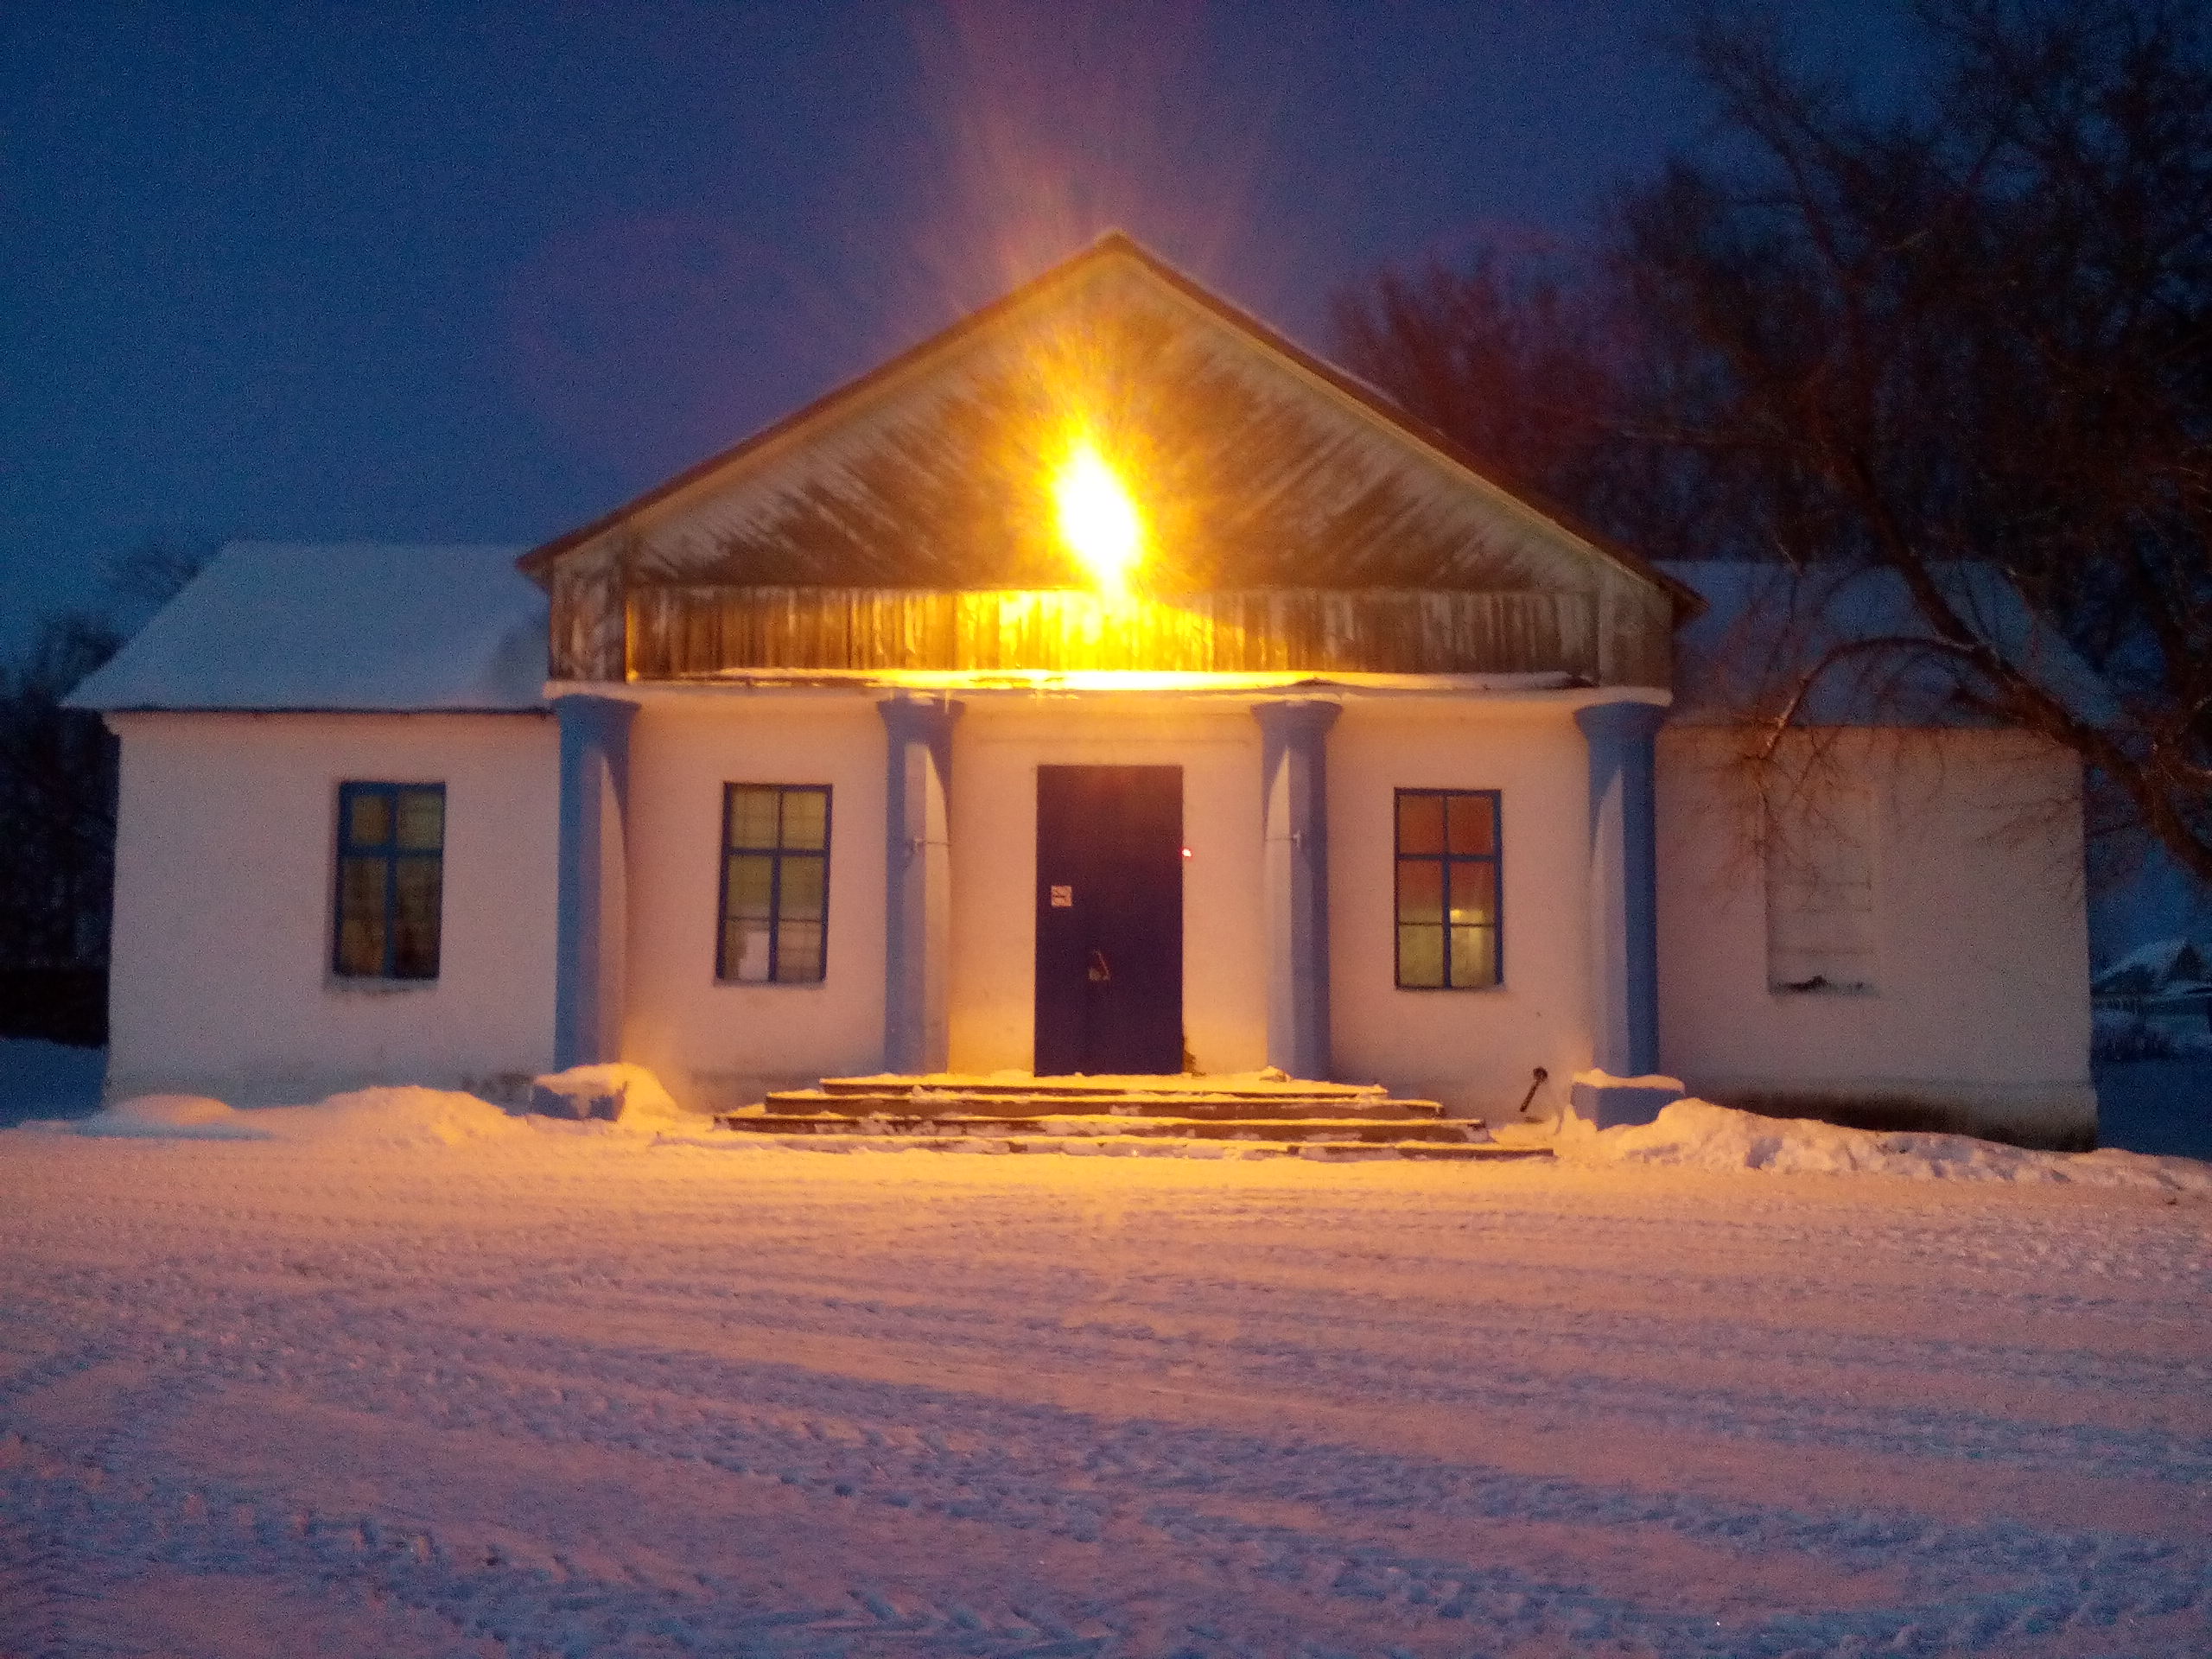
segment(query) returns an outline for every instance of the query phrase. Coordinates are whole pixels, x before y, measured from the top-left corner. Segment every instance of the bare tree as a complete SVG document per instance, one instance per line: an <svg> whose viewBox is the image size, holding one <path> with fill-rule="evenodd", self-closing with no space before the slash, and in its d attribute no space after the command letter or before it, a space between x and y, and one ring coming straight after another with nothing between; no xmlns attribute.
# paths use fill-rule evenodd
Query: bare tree
<svg viewBox="0 0 2212 1659"><path fill-rule="evenodd" d="M1541 481L1582 498L1602 525L1656 550L1766 560L1823 572L1879 571L1909 594L1915 626L1882 639L1835 644L1764 711L1782 729L1810 695L1806 681L1887 652L1940 671L1961 709L2041 735L2079 754L2107 799L2201 879L2212 880L2212 54L2202 11L2153 0L1926 0L1912 10L1928 48L1923 80L1877 103L1795 68L1772 35L1745 23L1708 22L1689 47L1721 118L1713 146L1627 191L1584 278L1593 304L1626 320L1605 337L1625 349L1594 417L1596 447ZM1411 353L1339 325L1353 365L1440 419ZM2002 584L2095 670L2090 680L2041 672L2008 607L1974 602ZM1363 299L1372 315L1404 284L1384 277ZM1646 499L1623 486L1624 474L1666 480ZM1519 306L1513 326L1542 326L1543 308Z"/></svg>
<svg viewBox="0 0 2212 1659"><path fill-rule="evenodd" d="M47 617L15 663L0 663L0 977L5 983L0 1034L52 1036L96 1042L104 1028L104 983L112 887L116 794L116 745L97 715L65 709L61 702L77 684L111 658L130 635L127 622L84 610ZM157 540L114 563L108 584L120 607L138 615L175 594L205 563L212 550Z"/></svg>

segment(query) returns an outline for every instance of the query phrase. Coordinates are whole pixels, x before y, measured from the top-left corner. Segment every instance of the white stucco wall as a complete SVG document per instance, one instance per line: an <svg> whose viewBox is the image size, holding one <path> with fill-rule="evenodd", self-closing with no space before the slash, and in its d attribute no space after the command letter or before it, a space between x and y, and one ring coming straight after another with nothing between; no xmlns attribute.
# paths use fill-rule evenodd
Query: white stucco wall
<svg viewBox="0 0 2212 1659"><path fill-rule="evenodd" d="M627 827L628 880L624 1058L652 1068L680 1102L698 1109L726 1109L758 1102L769 1089L809 1085L824 1076L874 1072L881 1065L884 996L886 732L870 697L803 690L648 696L632 728ZM724 785L729 783L829 785L832 792L826 977L815 983L760 985L717 982L715 967Z"/></svg>
<svg viewBox="0 0 2212 1659"><path fill-rule="evenodd" d="M1661 1060L1695 1091L1719 1098L1800 1095L1898 1098L1957 1108L1971 1122L2037 1132L2094 1126L2094 1096L2088 1080L2089 1005L2078 764L2018 734L1979 731L1904 733L1859 730L1834 734L1828 760L1836 776L1867 789L1872 800L1873 987L1871 993L1776 993L1768 988L1764 869L1752 840L1759 813L1751 776L1735 761L1741 739L1723 728L1684 726L1661 733L1658 782Z"/></svg>
<svg viewBox="0 0 2212 1659"><path fill-rule="evenodd" d="M952 906L951 1065L960 1071L1029 1070L1033 1061L1035 974L1036 768L1041 764L1177 766L1183 770L1184 867L1185 1039L1201 1072L1252 1071L1266 1064L1265 938L1261 909L1261 734L1247 707L1153 696L1082 697L973 698L955 731L950 808Z"/></svg>
<svg viewBox="0 0 2212 1659"><path fill-rule="evenodd" d="M1402 1094L1443 1100L1452 1110L1509 1122L1541 1065L1551 1074L1531 1109L1556 1106L1574 1071L1590 1065L1587 882L1588 751L1568 702L1468 701L1353 702L1329 736L1332 1045L1338 1078L1382 1081ZM1482 990L1400 990L1395 986L1394 791L1402 787L1501 791L1503 983Z"/></svg>
<svg viewBox="0 0 2212 1659"><path fill-rule="evenodd" d="M551 1063L558 750L554 722L543 715L142 714L111 715L122 741L108 1090L111 1099L157 1090L202 1092L243 1103L311 1100L336 1089L386 1081L501 1090ZM337 787L346 780L444 781L448 791L440 977L426 984L368 987L330 974Z"/></svg>

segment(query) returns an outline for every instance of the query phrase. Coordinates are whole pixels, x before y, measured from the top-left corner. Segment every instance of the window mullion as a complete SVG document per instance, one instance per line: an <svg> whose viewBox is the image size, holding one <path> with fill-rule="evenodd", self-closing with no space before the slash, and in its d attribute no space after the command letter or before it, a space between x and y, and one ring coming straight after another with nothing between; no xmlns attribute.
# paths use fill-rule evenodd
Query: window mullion
<svg viewBox="0 0 2212 1659"><path fill-rule="evenodd" d="M397 788L381 789L378 791L386 801L387 841L383 851L385 917L382 968L382 976L389 978L397 976L398 914L398 830L397 818L399 793Z"/></svg>
<svg viewBox="0 0 2212 1659"><path fill-rule="evenodd" d="M1442 979L1444 989L1459 988L1454 976L1453 948L1455 933L1453 871L1456 861L1447 847L1438 857L1442 929Z"/></svg>
<svg viewBox="0 0 2212 1659"><path fill-rule="evenodd" d="M780 935L782 928L781 878L783 871L783 854L779 845L770 855L771 880L767 921L768 947L767 982L780 983ZM778 831L779 843L781 839L781 804L779 800Z"/></svg>
<svg viewBox="0 0 2212 1659"><path fill-rule="evenodd" d="M767 923L768 942L767 983L781 983L780 947L783 916L781 886L784 847L786 840L785 822L789 809L790 790L780 786L775 794L776 810L770 849L770 881Z"/></svg>

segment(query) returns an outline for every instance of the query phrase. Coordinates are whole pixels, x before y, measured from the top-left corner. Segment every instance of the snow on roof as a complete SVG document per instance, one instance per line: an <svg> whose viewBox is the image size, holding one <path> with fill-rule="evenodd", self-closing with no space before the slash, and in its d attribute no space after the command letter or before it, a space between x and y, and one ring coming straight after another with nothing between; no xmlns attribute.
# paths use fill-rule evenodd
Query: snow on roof
<svg viewBox="0 0 2212 1659"><path fill-rule="evenodd" d="M69 706L98 710L500 711L542 709L546 673L546 597L513 564L520 549L508 546L232 543L113 659L75 689Z"/></svg>
<svg viewBox="0 0 2212 1659"><path fill-rule="evenodd" d="M1860 567L1800 572L1783 564L1717 562L1669 562L1663 569L1705 596L1710 608L1678 629L1675 718L1690 721L1737 719L1751 709L1775 711L1803 675L1838 646L1853 639L1936 640L1895 571ZM1846 655L1824 673L1797 713L1802 724L1923 726L1980 723L1953 696L1961 674L1934 652L1897 648ZM2091 720L2109 720L2116 711L2103 682L1999 572L1984 566L1948 562L1930 568L1950 604L2009 660Z"/></svg>
<svg viewBox="0 0 2212 1659"><path fill-rule="evenodd" d="M2180 982L2198 982L2208 978L2207 956L2186 938L2171 938L2148 943L2126 954L2094 977L2092 989L2100 994L2145 995L2162 990Z"/></svg>

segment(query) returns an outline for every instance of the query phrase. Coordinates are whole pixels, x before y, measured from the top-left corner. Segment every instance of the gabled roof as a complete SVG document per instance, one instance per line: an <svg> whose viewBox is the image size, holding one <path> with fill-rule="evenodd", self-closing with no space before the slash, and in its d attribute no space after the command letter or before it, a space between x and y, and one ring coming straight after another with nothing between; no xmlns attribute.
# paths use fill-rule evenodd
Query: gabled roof
<svg viewBox="0 0 2212 1659"><path fill-rule="evenodd" d="M68 706L97 710L497 712L542 709L546 670L546 605L543 593L515 570L513 546L231 543L111 661L75 689Z"/></svg>
<svg viewBox="0 0 2212 1659"><path fill-rule="evenodd" d="M748 467L821 439L899 386L905 387L981 340L1114 267L1137 273L1224 326L1247 346L1287 369L1323 398L1351 410L1399 442L1441 463L1504 509L1525 515L1560 543L1570 543L1668 594L1679 616L1694 613L1700 603L1696 595L1649 562L1611 542L1389 401L1375 388L1312 354L1273 328L1214 294L1122 233L1116 232L937 334L714 456L697 463L604 516L528 552L520 568L542 582L563 556L655 520L658 510L743 474Z"/></svg>

